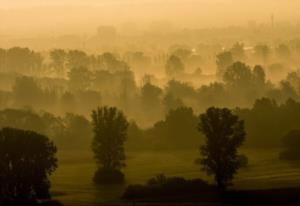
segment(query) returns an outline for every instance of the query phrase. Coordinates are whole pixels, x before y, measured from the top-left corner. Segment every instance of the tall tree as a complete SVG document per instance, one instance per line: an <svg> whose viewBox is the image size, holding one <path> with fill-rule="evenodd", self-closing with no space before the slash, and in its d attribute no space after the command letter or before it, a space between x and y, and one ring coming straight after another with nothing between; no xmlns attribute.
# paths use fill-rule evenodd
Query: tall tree
<svg viewBox="0 0 300 206"><path fill-rule="evenodd" d="M202 157L196 161L202 165L202 169L206 171L208 175L214 175L215 182L220 189L225 189L231 182L234 176L242 165L241 159L242 156L238 155L237 149L241 146L245 139L246 134L244 128L244 122L237 117L236 115L232 114L230 110L226 108L222 109L213 107L211 107L205 113L200 115L200 122L198 126L199 131L205 135L205 143L200 149Z"/></svg>
<svg viewBox="0 0 300 206"><path fill-rule="evenodd" d="M0 168L1 166L0 175L0 205L21 205L29 203L33 203L38 199L46 199L50 198L49 187L50 189L50 183L48 178L57 167L56 148L54 144L47 137L34 132L10 128L4 128L0 130Z"/></svg>
<svg viewBox="0 0 300 206"><path fill-rule="evenodd" d="M92 121L93 125L94 137L92 146L98 166L98 170L95 175L94 180L97 183L119 183L123 181L123 175L120 171L125 165L125 158L124 143L127 137L127 133L128 123L123 113L114 107L102 107L98 108L92 112Z"/></svg>

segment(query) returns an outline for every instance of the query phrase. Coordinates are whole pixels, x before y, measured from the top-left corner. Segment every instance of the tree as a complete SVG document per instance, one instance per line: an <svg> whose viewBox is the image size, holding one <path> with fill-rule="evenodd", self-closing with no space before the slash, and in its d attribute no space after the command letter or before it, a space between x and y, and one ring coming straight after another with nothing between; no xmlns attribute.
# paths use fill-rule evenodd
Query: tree
<svg viewBox="0 0 300 206"><path fill-rule="evenodd" d="M170 76L170 77L174 77L180 75L182 72L183 74L184 69L184 65L180 58L174 55L172 55L172 57L171 55L167 61L166 66L166 74Z"/></svg>
<svg viewBox="0 0 300 206"><path fill-rule="evenodd" d="M125 167L125 158L124 143L126 139L127 135L127 129L129 125L123 113L114 107L102 107L98 108L92 112L92 121L93 125L94 137L92 146L98 166L98 170L95 175L94 178L95 183L120 183L124 181L123 173L120 172L121 168Z"/></svg>
<svg viewBox="0 0 300 206"><path fill-rule="evenodd" d="M234 62L233 57L231 52L225 51L223 52L219 54L218 54L216 58L217 58L216 62L217 66L217 72L216 72L218 77L223 77L223 75L225 72L227 68L228 67Z"/></svg>
<svg viewBox="0 0 300 206"><path fill-rule="evenodd" d="M262 60L263 63L266 64L268 59L270 55L270 49L268 45L263 45L263 44L261 45L256 45L254 49L255 51L255 55Z"/></svg>
<svg viewBox="0 0 300 206"><path fill-rule="evenodd" d="M284 160L295 160L299 161L300 159L300 152L299 148L300 144L300 130L292 130L286 134L282 139L282 142L285 150L280 153L280 158Z"/></svg>
<svg viewBox="0 0 300 206"><path fill-rule="evenodd" d="M241 62L236 62L229 66L224 74L223 78L226 83L232 86L236 87L236 86L238 87L251 85L252 81L252 73L250 67L245 64Z"/></svg>
<svg viewBox="0 0 300 206"><path fill-rule="evenodd" d="M242 156L238 155L237 149L241 146L245 139L246 134L244 128L244 122L237 117L236 115L232 114L230 110L226 108L221 109L219 108L211 107L205 113L200 115L200 122L198 126L199 131L205 135L205 143L200 149L202 158L196 161L201 164L203 169L207 172L208 175L214 175L214 178L217 185L223 191L231 182L238 169L242 166Z"/></svg>
<svg viewBox="0 0 300 206"><path fill-rule="evenodd" d="M232 54L234 58L234 59L239 60L239 61L244 60L245 56L244 44L242 43L238 43L238 42L234 44L230 51Z"/></svg>
<svg viewBox="0 0 300 206"><path fill-rule="evenodd" d="M56 71L59 75L64 75L64 70L66 59L67 53L62 49L55 49L50 52L50 56L52 64L52 65Z"/></svg>
<svg viewBox="0 0 300 206"><path fill-rule="evenodd" d="M0 205L21 205L35 202L39 199L50 199L50 194L49 192L50 184L48 177L54 172L57 167L56 148L54 144L46 136L30 131L22 130L11 128L4 128L0 130L0 163L1 167L0 174Z"/></svg>
<svg viewBox="0 0 300 206"><path fill-rule="evenodd" d="M284 59L288 59L291 55L290 49L287 45L283 44L281 44L276 48L276 52L279 58Z"/></svg>
<svg viewBox="0 0 300 206"><path fill-rule="evenodd" d="M43 92L42 88L38 85L37 81L32 77L26 76L19 76L21 77L17 77L13 86L13 92L15 99L15 104L19 106L30 106L28 105L35 106L40 106L42 102L43 98Z"/></svg>
<svg viewBox="0 0 300 206"><path fill-rule="evenodd" d="M100 62L100 68L101 70L105 70L113 73L119 71L125 71L129 70L129 66L126 63L126 62L119 60L111 53L105 52L107 53L104 53L100 56L98 58Z"/></svg>
<svg viewBox="0 0 300 206"><path fill-rule="evenodd" d="M87 67L91 66L89 65L90 63L88 55L85 52L77 50L72 50L68 52L66 57L67 59L67 64L69 68L69 69L81 67Z"/></svg>
<svg viewBox="0 0 300 206"><path fill-rule="evenodd" d="M84 90L88 89L91 83L91 81L92 73L85 67L75 67L71 69L72 70L68 73L69 81L69 86L71 90Z"/></svg>

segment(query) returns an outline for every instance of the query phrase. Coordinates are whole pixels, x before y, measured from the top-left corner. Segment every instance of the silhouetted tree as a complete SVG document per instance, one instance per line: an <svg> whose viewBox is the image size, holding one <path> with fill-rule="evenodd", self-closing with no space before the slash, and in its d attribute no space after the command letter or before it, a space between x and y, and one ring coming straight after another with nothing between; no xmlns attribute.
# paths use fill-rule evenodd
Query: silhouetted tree
<svg viewBox="0 0 300 206"><path fill-rule="evenodd" d="M279 58L288 59L291 55L291 54L290 50L288 46L284 44L280 44L276 49L276 52Z"/></svg>
<svg viewBox="0 0 300 206"><path fill-rule="evenodd" d="M51 63L53 67L59 75L63 75L64 73L64 68L66 60L67 53L62 49L55 49L51 51L50 52L50 56L52 63Z"/></svg>
<svg viewBox="0 0 300 206"><path fill-rule="evenodd" d="M253 79L255 84L260 87L261 90L262 86L266 83L266 75L264 70L262 66L258 65L256 65L253 70L252 72L253 74Z"/></svg>
<svg viewBox="0 0 300 206"><path fill-rule="evenodd" d="M182 73L183 73L184 69L184 65L179 57L178 57L174 55L172 55L172 57L171 55L167 61L166 66L166 74L171 77L175 77Z"/></svg>
<svg viewBox="0 0 300 206"><path fill-rule="evenodd" d="M300 130L292 130L282 138L282 142L285 150L280 153L280 158L286 160L295 160L299 161L300 159L300 149L299 151L300 143Z"/></svg>
<svg viewBox="0 0 300 206"><path fill-rule="evenodd" d="M124 181L124 177L120 170L122 168L125 166L125 158L124 143L126 139L127 135L128 122L125 117L121 111L114 107L102 107L98 108L92 112L92 121L93 125L94 137L92 146L98 166L98 170L93 178L96 183L120 183Z"/></svg>
<svg viewBox="0 0 300 206"><path fill-rule="evenodd" d="M252 73L250 67L245 64L241 62L236 62L229 66L224 74L223 78L225 82L233 86L239 86L237 87L248 85L250 85L252 81Z"/></svg>
<svg viewBox="0 0 300 206"><path fill-rule="evenodd" d="M227 68L228 67L232 64L234 60L233 59L232 53L227 51L220 53L216 56L217 71L216 72L217 76L222 78Z"/></svg>
<svg viewBox="0 0 300 206"><path fill-rule="evenodd" d="M223 190L230 184L233 178L237 171L242 165L241 161L241 157L236 150L241 146L245 139L246 134L244 130L244 122L241 120L228 109L226 108L222 109L213 107L211 107L205 113L200 115L200 122L198 126L199 131L203 133L206 137L204 145L200 148L202 158L196 161L201 164L203 169L210 175L213 175L218 187Z"/></svg>
<svg viewBox="0 0 300 206"><path fill-rule="evenodd" d="M257 45L254 47L255 53L256 56L261 59L264 64L266 64L271 52L269 47L268 45L260 44L262 45Z"/></svg>
<svg viewBox="0 0 300 206"><path fill-rule="evenodd" d="M89 58L87 54L85 52L77 50L72 50L67 53L67 64L70 69L74 68L85 67L89 67Z"/></svg>
<svg viewBox="0 0 300 206"><path fill-rule="evenodd" d="M88 89L91 83L91 79L92 73L85 67L74 67L76 68L72 68L70 72L68 74L69 79L69 83L70 89L75 90L84 90Z"/></svg>
<svg viewBox="0 0 300 206"><path fill-rule="evenodd" d="M47 137L34 132L10 128L4 128L0 130L0 163L1 167L0 174L0 205L25 205L29 203L33 203L38 199L49 199L50 195L49 191L50 185L48 178L54 171L57 166L57 158L55 157L56 149L55 145Z"/></svg>
<svg viewBox="0 0 300 206"><path fill-rule="evenodd" d="M244 60L245 56L244 45L243 43L237 43L235 44L234 44L230 51L232 54L235 60L240 60L238 61Z"/></svg>
<svg viewBox="0 0 300 206"><path fill-rule="evenodd" d="M171 110L176 109L180 107L183 107L184 105L184 104L180 98L175 98L173 94L172 93L167 93L164 97L163 99L163 103L165 108L165 112L167 113Z"/></svg>
<svg viewBox="0 0 300 206"><path fill-rule="evenodd" d="M25 76L21 76L17 78L16 77L15 83L13 86L13 92L15 99L15 104L18 106L35 106L40 105L43 97L43 91L33 77Z"/></svg>
<svg viewBox="0 0 300 206"><path fill-rule="evenodd" d="M101 70L105 70L110 72L123 71L129 70L129 66L123 61L118 60L112 53L105 52L107 53L103 53L100 57L99 55L100 67Z"/></svg>

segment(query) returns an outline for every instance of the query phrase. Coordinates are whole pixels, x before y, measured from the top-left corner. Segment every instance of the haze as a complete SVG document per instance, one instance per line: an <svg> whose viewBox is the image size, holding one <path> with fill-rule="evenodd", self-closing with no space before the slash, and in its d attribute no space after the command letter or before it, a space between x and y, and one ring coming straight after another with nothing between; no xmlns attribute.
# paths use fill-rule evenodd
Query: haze
<svg viewBox="0 0 300 206"><path fill-rule="evenodd" d="M19 36L25 35L29 36L39 34L51 35L75 33L86 34L94 31L94 28L102 24L106 24L118 26L128 23L133 23L142 27L146 27L153 22L161 21L170 23L175 27L184 28L223 27L231 25L239 25L246 24L250 21L254 21L260 23L269 23L271 15L274 14L276 23L287 22L298 23L300 18L298 10L300 5L300 1L296 0L289 0L281 1L267 0L263 1L255 0L246 0L242 1L234 0L166 0L162 1L158 0L88 0L84 1L74 0L55 0L51 1L41 0L31 0L27 1L19 0L1 0L0 11L0 34Z"/></svg>

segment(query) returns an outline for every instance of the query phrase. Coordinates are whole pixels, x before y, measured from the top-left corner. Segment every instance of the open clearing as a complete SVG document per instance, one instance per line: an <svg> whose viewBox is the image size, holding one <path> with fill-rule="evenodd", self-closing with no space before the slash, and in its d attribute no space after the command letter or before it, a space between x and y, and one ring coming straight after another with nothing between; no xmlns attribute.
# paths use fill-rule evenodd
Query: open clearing
<svg viewBox="0 0 300 206"><path fill-rule="evenodd" d="M118 200L125 186L106 186L96 187L92 182L92 178L96 167L91 152L87 151L70 151L68 152L61 152L58 154L59 158L59 167L52 177L52 190L54 198L59 200L67 206L76 205L99 205L104 202L112 202ZM252 189L274 188L300 186L300 165L295 165L288 162L280 161L278 157L279 150L275 149L246 149L242 152L247 155L249 159L249 164L248 168L242 169L237 176L234 183L235 187L239 188ZM207 177L204 172L200 170L198 166L194 164L194 160L199 156L197 151L175 151L171 152L147 152L131 153L127 154L127 166L124 171L126 176L126 184L143 183L152 177L158 174L163 173L168 176L183 176L187 178L202 178L211 181L211 178Z"/></svg>

